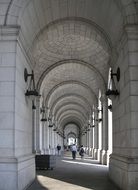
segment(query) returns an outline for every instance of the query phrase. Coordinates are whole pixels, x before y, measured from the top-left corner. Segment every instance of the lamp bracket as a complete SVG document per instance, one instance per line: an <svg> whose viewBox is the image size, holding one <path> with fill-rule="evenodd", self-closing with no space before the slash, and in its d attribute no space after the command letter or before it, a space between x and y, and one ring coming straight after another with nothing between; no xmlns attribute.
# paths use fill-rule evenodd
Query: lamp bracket
<svg viewBox="0 0 138 190"><path fill-rule="evenodd" d="M42 122L46 122L48 120L46 118L42 118L41 120Z"/></svg>
<svg viewBox="0 0 138 190"><path fill-rule="evenodd" d="M118 66L117 71L118 72L114 73L113 73L111 69L111 78L113 78L113 76L116 76L118 83L120 79L120 68Z"/></svg>
<svg viewBox="0 0 138 190"><path fill-rule="evenodd" d="M28 74L28 72L26 68L24 70L24 79L26 83L29 76L34 77L34 75L33 70L31 74Z"/></svg>
<svg viewBox="0 0 138 190"><path fill-rule="evenodd" d="M111 112L112 109L112 107L111 103L108 107L108 108Z"/></svg>
<svg viewBox="0 0 138 190"><path fill-rule="evenodd" d="M47 127L52 128L54 126L51 124Z"/></svg>
<svg viewBox="0 0 138 190"><path fill-rule="evenodd" d="M119 94L118 90L110 90L109 88L106 92L106 94L107 96L114 95L116 96L119 95Z"/></svg>
<svg viewBox="0 0 138 190"><path fill-rule="evenodd" d="M36 107L34 103L34 99L32 102L32 109L35 110L36 110Z"/></svg>
<svg viewBox="0 0 138 190"><path fill-rule="evenodd" d="M102 118L98 118L100 119L96 119L96 121L101 122L102 122Z"/></svg>
<svg viewBox="0 0 138 190"><path fill-rule="evenodd" d="M103 112L103 107L100 109L97 108L98 113L99 112Z"/></svg>
<svg viewBox="0 0 138 190"><path fill-rule="evenodd" d="M28 74L28 72L26 68L24 70L24 79L26 83L28 79L28 77L31 77L29 82L28 89L26 91L25 96L38 96L36 97L40 96L38 92L35 87L34 74L33 69L31 74Z"/></svg>

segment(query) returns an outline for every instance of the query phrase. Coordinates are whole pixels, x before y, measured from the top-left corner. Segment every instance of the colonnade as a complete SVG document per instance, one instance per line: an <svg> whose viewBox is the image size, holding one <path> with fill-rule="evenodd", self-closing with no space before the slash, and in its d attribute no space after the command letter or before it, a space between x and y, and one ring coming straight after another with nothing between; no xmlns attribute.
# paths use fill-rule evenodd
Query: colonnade
<svg viewBox="0 0 138 190"><path fill-rule="evenodd" d="M34 124L34 137L33 135L34 141L33 139L34 145L34 152L37 154L56 154L56 148L57 144L60 144L63 149L63 137L55 131L54 132L53 127L49 127L49 122L48 120L44 122L41 121L40 104L40 98L37 98L36 101L36 110L32 111L34 112L33 116L35 117L33 118ZM47 109L47 115L49 115L49 109Z"/></svg>
<svg viewBox="0 0 138 190"><path fill-rule="evenodd" d="M92 125L86 133L85 132L85 137L83 137L83 141L86 151L86 153L92 157L93 159L98 160L101 162L99 163L106 165L108 160L109 160L108 149L109 149L108 134L108 112L109 114L108 105L108 99L105 95L100 98L101 102L101 108L102 110L95 109L95 113L94 114L95 118L95 122L93 126ZM112 119L111 117L110 119ZM87 140L84 140L85 139Z"/></svg>
<svg viewBox="0 0 138 190"><path fill-rule="evenodd" d="M95 109L94 118L95 116L95 121L94 126L90 127L88 132L86 132L84 136L80 136L80 141L84 146L87 154L91 156L93 160L94 159L99 160L101 164L107 164L108 156L108 147L109 149L108 142L108 100L106 96L102 96L100 99L101 105L100 111ZM60 144L63 150L65 140L64 139L60 134L58 134L56 130L53 130L53 127L49 127L49 122L48 120L44 122L41 121L40 104L40 98L36 98L36 110L33 110L33 126L34 124L33 131L34 135L33 136L33 151L37 154L56 154L56 148L57 144ZM48 116L49 114L49 109L46 110L47 114ZM103 119L101 120L98 119Z"/></svg>

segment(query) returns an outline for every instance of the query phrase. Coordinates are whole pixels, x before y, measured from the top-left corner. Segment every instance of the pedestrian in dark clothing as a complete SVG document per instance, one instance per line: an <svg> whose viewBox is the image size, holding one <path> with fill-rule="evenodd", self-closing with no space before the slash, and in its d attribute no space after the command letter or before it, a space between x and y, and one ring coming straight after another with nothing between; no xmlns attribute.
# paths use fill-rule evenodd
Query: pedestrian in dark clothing
<svg viewBox="0 0 138 190"><path fill-rule="evenodd" d="M61 147L58 143L57 147L58 155L60 154Z"/></svg>
<svg viewBox="0 0 138 190"><path fill-rule="evenodd" d="M79 151L79 154L81 157L82 160L84 157L84 152L85 152L82 144Z"/></svg>

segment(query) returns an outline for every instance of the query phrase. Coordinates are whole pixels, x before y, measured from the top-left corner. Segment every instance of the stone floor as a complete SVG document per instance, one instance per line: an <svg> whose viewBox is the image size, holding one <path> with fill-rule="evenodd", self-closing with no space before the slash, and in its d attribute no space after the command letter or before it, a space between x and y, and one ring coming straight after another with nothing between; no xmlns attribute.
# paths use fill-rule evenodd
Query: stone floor
<svg viewBox="0 0 138 190"><path fill-rule="evenodd" d="M100 165L97 161L93 160L88 157L84 156L86 157L82 160L78 155L76 160L72 160L71 155L70 153L66 153L63 157L59 156L57 157L56 166L57 167L52 170L37 170L37 174L35 182L26 190L79 190L119 190L108 178L108 168L109 167Z"/></svg>

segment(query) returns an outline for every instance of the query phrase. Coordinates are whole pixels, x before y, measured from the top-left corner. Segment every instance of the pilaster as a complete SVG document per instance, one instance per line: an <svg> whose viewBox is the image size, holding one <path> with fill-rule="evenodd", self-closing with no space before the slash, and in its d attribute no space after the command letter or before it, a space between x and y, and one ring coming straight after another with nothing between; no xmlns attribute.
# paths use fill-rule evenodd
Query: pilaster
<svg viewBox="0 0 138 190"><path fill-rule="evenodd" d="M39 153L37 154L41 153L40 142L40 98L37 98L36 101L36 141L35 139L36 143L36 153Z"/></svg>
<svg viewBox="0 0 138 190"><path fill-rule="evenodd" d="M98 150L99 144L98 143L99 139L98 141L99 136L98 129L98 124L99 123L95 122L94 133L94 147L93 154L93 158L97 160L98 158ZM98 118L98 114L96 110L95 112L95 120L99 119Z"/></svg>
<svg viewBox="0 0 138 190"><path fill-rule="evenodd" d="M102 114L102 141L101 156L101 163L105 165L107 164L107 158L108 154L107 156L108 150L108 101L106 96L104 95L102 95L101 99L103 111Z"/></svg>

